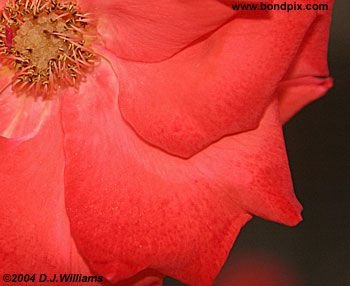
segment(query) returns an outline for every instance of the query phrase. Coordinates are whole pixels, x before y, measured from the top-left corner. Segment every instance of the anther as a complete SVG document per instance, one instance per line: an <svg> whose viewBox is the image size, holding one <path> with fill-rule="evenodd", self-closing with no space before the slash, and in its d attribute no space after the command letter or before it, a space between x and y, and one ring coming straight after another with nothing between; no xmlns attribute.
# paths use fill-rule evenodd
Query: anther
<svg viewBox="0 0 350 286"><path fill-rule="evenodd" d="M73 0L62 0L62 2L55 0L10 0L0 14L0 61L15 69L15 77L12 83L14 90L19 93L29 93L35 97L39 95L49 99L60 87L69 86L77 87L81 81L85 80L85 74L90 71L97 61L95 54L86 44L85 37L91 36L91 21L89 13L81 13Z"/></svg>

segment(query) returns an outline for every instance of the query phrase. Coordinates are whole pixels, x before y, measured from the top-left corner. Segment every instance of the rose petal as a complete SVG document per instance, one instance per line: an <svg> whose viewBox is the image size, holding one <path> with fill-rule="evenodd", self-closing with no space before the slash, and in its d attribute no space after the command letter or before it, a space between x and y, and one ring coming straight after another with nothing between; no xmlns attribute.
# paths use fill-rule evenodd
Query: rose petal
<svg viewBox="0 0 350 286"><path fill-rule="evenodd" d="M280 101L281 118L284 123L287 121L296 113L306 105L324 95L332 85L332 80L329 76L329 72L327 60L328 51L328 47L333 1L327 1L329 9L323 14L319 15L307 33L295 59L289 71L284 80L279 87L277 91Z"/></svg>
<svg viewBox="0 0 350 286"><path fill-rule="evenodd" d="M104 1L84 0L79 4L88 11L95 13L98 20L98 30L102 37L107 48L112 49L120 57L145 62L158 61L168 57L176 53L197 39L216 29L227 21L234 15L234 11L228 6L216 0L204 0L200 1L192 0L183 1L175 0L164 0L160 1L156 0L141 1L135 0L108 0Z"/></svg>
<svg viewBox="0 0 350 286"><path fill-rule="evenodd" d="M289 120L301 109L308 104L312 102L325 94L331 88L333 84L333 80L330 78L304 77L282 82L278 88L277 92L279 99L280 110L281 116L281 120L284 124Z"/></svg>
<svg viewBox="0 0 350 286"><path fill-rule="evenodd" d="M64 188L63 183L64 161L61 129L58 110L56 106L45 126L34 139L23 142L16 140L10 140L0 137L0 191L1 195L0 206L0 268L2 273L37 273L36 282L39 278L39 273L51 274L56 273L88 273L87 269L76 249L70 234L69 224L64 205Z"/></svg>
<svg viewBox="0 0 350 286"><path fill-rule="evenodd" d="M118 85L113 73L103 60L92 77L80 87L80 94L65 96L62 114L65 134L66 174L65 184L67 209L71 224L72 233L78 248L93 271L102 274L114 282L126 279L145 269L153 269L180 280L189 285L210 285L224 262L238 232L250 217L248 213L257 213L265 217L289 224L296 224L300 219L300 207L293 195L276 104L270 108L259 129L248 133L225 138L188 160L169 155L144 143L123 121L119 112L115 90Z"/></svg>
<svg viewBox="0 0 350 286"><path fill-rule="evenodd" d="M51 109L52 101L44 101L41 99L26 95L18 96L13 93L11 84L13 75L13 71L10 71L6 66L0 66L0 136L11 139L16 138L16 139L27 140L35 136L38 132L50 113Z"/></svg>
<svg viewBox="0 0 350 286"><path fill-rule="evenodd" d="M0 64L0 92L2 93L11 83L11 79L13 75L13 73L7 67Z"/></svg>
<svg viewBox="0 0 350 286"><path fill-rule="evenodd" d="M314 13L297 13L289 14L276 12L269 18L263 20L251 18L238 18L221 28L206 40L190 47L168 60L151 64L126 61L107 55L113 62L120 81L120 108L125 119L144 140L172 154L187 158L192 156L212 143L226 135L247 131L256 128L266 108L272 101L275 89L287 70L308 28L315 17Z"/></svg>

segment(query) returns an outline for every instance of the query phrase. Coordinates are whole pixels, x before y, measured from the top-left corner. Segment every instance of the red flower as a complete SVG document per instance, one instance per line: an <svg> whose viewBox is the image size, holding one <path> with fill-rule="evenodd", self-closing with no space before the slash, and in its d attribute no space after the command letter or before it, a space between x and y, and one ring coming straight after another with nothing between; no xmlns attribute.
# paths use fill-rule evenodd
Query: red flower
<svg viewBox="0 0 350 286"><path fill-rule="evenodd" d="M210 285L223 264L241 227L254 215L289 225L296 225L300 220L301 207L293 193L281 125L306 104L324 94L331 85L326 60L331 4L327 12L304 11L236 12L231 9L231 1L208 0L194 1L81 0L78 4L97 21L100 41L93 44L93 49L104 57L77 90L70 88L61 89L53 99L35 99L31 95L16 97L11 88L13 73L6 65L1 67L0 86L0 167L1 200L0 205L0 269L7 273L97 273L114 283L131 277L140 272L144 276L152 272L155 279L160 281L161 275L169 275L190 285Z"/></svg>

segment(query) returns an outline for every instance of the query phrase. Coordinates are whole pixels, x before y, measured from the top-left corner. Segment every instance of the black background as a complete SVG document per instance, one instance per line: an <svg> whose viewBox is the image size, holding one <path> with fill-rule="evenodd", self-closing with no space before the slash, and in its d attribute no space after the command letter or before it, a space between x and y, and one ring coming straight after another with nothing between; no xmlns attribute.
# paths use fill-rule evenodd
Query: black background
<svg viewBox="0 0 350 286"><path fill-rule="evenodd" d="M257 218L253 219L242 231L223 270L222 275L232 270L236 260L247 252L255 252L282 258L299 277L305 286L350 286L350 149L350 114L349 110L350 102L350 3L345 0L336 0L334 11L329 53L329 60L331 73L335 80L335 86L326 96L305 108L285 126L285 138L294 181L295 191L304 208L303 216L304 221L293 229ZM183 285L173 280L167 278L163 285Z"/></svg>

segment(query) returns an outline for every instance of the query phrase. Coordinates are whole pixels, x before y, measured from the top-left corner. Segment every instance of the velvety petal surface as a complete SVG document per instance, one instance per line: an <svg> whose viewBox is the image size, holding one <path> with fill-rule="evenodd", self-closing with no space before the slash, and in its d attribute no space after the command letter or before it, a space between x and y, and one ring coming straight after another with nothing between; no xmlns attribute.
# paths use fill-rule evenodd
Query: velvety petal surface
<svg viewBox="0 0 350 286"><path fill-rule="evenodd" d="M147 144L135 134L121 116L115 91L118 83L114 74L106 62L102 61L88 81L81 86L80 93L65 96L63 102L64 147L66 158L65 179L66 205L73 236L79 249L92 271L103 275L113 282L122 281L145 269L152 269L180 280L189 285L210 285L224 262L241 227L255 214L280 222L293 225L300 221L300 206L293 193L288 165L284 147L277 105L272 103L258 129L235 136L226 137L191 158L186 160L166 153Z"/></svg>
<svg viewBox="0 0 350 286"><path fill-rule="evenodd" d="M64 159L62 144L62 134L57 103L52 114L35 138L25 141L0 137L0 262L0 273L44 273L48 275L55 273L88 273L87 268L77 251L70 234L69 224L64 201L64 187L63 183Z"/></svg>
<svg viewBox="0 0 350 286"><path fill-rule="evenodd" d="M192 156L212 143L227 135L248 131L257 127L266 108L272 101L278 83L283 78L300 46L306 32L316 17L316 12L302 12L286 13L277 11L269 14L265 13L265 17L253 12L241 14L205 39L189 47L167 60L157 63L144 63L128 61L109 55L105 50L105 55L112 60L120 81L120 107L124 118L144 140L172 154L187 158Z"/></svg>
<svg viewBox="0 0 350 286"><path fill-rule="evenodd" d="M120 57L143 62L158 61L171 56L201 37L216 29L227 21L234 15L234 11L230 7L221 1L213 0L204 0L200 1L192 0L185 1L177 0L164 0L160 1L154 0L143 1L133 0L109 0L103 1L87 0L83 0L79 3L86 11L94 13L98 22L98 31L102 37L107 48L112 49Z"/></svg>
<svg viewBox="0 0 350 286"><path fill-rule="evenodd" d="M324 1L323 4L328 4L328 10L319 14L313 24L308 31L299 50L297 55L284 79L279 86L277 92L279 99L281 118L284 123L297 113L302 108L313 101L324 95L333 84L333 80L329 77L328 60L328 45L330 29L332 9L334 1Z"/></svg>

